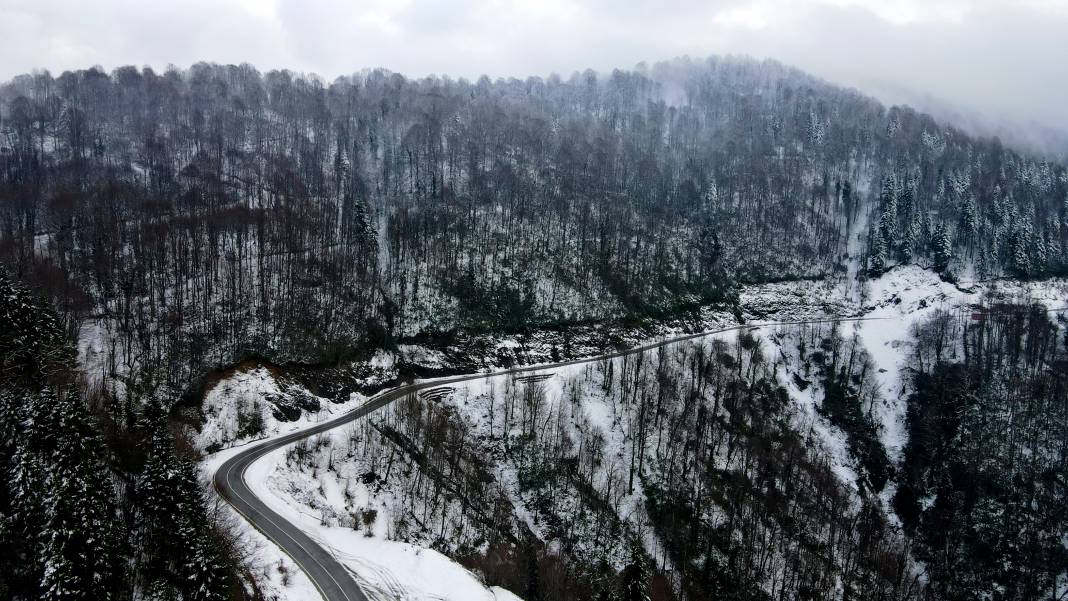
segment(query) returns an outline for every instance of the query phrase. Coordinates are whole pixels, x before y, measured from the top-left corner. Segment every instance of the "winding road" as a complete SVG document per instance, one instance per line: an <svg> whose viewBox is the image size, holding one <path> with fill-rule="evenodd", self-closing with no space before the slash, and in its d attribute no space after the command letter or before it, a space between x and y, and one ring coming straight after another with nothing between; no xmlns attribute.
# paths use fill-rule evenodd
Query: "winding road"
<svg viewBox="0 0 1068 601"><path fill-rule="evenodd" d="M213 477L213 484L220 496L251 524L284 551L308 576L326 601L368 601L366 596L348 569L329 552L300 529L272 510L252 492L245 480L245 474L252 464L270 452L303 439L346 424L369 414L400 398L423 389L484 378L549 370L572 365L632 355L680 342L730 331L790 325L877 320L885 317L855 317L836 319L824 319L739 325L676 337L617 352L556 363L527 366L493 372L486 372L414 382L381 392L359 407L331 420L297 431L266 440L238 453L220 465Z"/></svg>

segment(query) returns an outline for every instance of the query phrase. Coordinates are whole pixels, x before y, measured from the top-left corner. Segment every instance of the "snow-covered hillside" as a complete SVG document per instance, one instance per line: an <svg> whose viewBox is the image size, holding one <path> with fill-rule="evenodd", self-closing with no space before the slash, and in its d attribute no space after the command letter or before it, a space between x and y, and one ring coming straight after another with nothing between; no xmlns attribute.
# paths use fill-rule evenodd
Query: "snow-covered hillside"
<svg viewBox="0 0 1068 601"><path fill-rule="evenodd" d="M434 469L447 478L454 465L429 466L400 458L365 419L265 456L248 475L259 497L325 545L355 573L367 591L382 598L453 600L510 598L512 592L485 586L480 576L438 551L464 555L488 552L481 527L470 523L461 488L441 489L419 474ZM796 430L814 435L810 443L842 483L856 495L866 469L850 451L851 440L819 407L823 394L818 383L808 384L802 338L820 339L834 330L844 339L855 336L875 367L869 391L877 436L891 458L897 460L905 443L903 377L899 371L908 352L911 327L938 311L979 312L979 306L1009 300L1035 301L1052 309L1066 305L1068 286L1059 280L1033 284L1013 282L953 285L918 267L900 267L867 284L863 304L849 304L839 288L811 283L774 284L745 290L741 302L753 327L746 331L761 342L762 361L790 396L789 416ZM465 423L467 444L477 449L499 448L487 442L522 434L501 430L514 422L499 412L506 406L525 413L518 419L555 420L567 441L598 440L604 455L594 463L578 465L580 475L587 468L590 490L609 492L603 499L659 565L673 561L651 526L641 481L628 481L628 456L634 434L626 413L609 391L615 369L621 385L629 369L635 378L642 368L616 359L611 367L604 361L539 371L533 376L492 376L437 389L406 402L446 409ZM494 454L487 476L519 528L529 532L548 545L579 545L570 552L582 554L582 544L604 544L581 518L569 525L573 540L560 540L558 525L541 521L532 504L545 502L524 480L528 466L510 455ZM235 416L223 408L254 405L259 397L282 394L282 388L268 370L261 368L233 373L213 387L206 402L209 419L199 443L235 438ZM302 575L265 567L262 571L278 599L303 599L309 592ZM264 434L291 429L347 409L363 401L356 394L345 404L324 403L322 415L311 413L283 427L264 409ZM756 324L800 321L848 315L875 319L788 327ZM284 566L288 560L263 540L259 561L265 566ZM711 335L688 344L711 350L714 340L732 341L738 334L734 331ZM584 500L565 498L574 492L560 491L552 504L581 512ZM619 545L613 567L620 569L627 560L626 548ZM396 437L403 427L381 417ZM893 482L881 495L885 507L893 493ZM218 465L228 452L214 455L206 466ZM523 405L534 389L541 400ZM519 406L535 407L533 417Z"/></svg>

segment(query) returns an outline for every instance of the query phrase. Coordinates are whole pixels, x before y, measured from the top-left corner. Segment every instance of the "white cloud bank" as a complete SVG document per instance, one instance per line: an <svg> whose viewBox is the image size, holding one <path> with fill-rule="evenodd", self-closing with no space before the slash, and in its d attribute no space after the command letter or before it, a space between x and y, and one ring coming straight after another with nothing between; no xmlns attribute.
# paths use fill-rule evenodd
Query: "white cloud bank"
<svg viewBox="0 0 1068 601"><path fill-rule="evenodd" d="M187 0L63 2L58 0L0 0L0 80L41 67L55 72L98 64L110 69L118 65L187 66L200 60L253 63L262 69L282 68L319 73L328 79L370 67L385 67L414 77L434 73L468 77L564 74L588 67L603 70L679 56L742 53L775 58L836 82L858 87L891 102L908 101L923 108L951 105L970 115L1068 129L1068 0L589 0L475 0L468 2L431 0Z"/></svg>

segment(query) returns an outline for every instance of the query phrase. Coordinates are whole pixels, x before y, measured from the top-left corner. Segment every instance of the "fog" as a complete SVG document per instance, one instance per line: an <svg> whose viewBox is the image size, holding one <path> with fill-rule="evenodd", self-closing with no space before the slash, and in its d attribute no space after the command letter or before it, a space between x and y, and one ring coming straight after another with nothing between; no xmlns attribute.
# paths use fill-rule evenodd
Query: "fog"
<svg viewBox="0 0 1068 601"><path fill-rule="evenodd" d="M548 0L448 2L444 0L321 0L202 0L145 2L101 0L86 4L53 0L0 0L0 80L43 67L55 72L101 64L107 70L123 64L184 67L198 61L249 62L263 69L282 68L318 73L328 79L370 67L383 67L409 75L446 74L459 77L567 74L586 68L604 70L677 57L735 53L774 58L837 83L856 87L889 103L906 102L982 133L996 133L1045 144L1068 126L1068 0L807 0L683 0L589 1Z"/></svg>

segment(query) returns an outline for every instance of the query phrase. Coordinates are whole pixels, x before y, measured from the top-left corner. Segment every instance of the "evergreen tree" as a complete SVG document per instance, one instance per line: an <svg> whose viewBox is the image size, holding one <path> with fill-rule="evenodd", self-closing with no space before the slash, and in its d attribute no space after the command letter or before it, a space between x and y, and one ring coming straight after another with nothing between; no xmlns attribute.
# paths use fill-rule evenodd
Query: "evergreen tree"
<svg viewBox="0 0 1068 601"><path fill-rule="evenodd" d="M953 257L953 249L948 229L944 223L939 223L935 231L933 243L934 265L935 270L941 273L946 272Z"/></svg>
<svg viewBox="0 0 1068 601"><path fill-rule="evenodd" d="M878 275L886 271L887 255L886 243L880 232L875 232L872 249L868 261L868 270L871 275Z"/></svg>
<svg viewBox="0 0 1068 601"><path fill-rule="evenodd" d="M883 242L885 254L889 255L892 249L893 244L897 237L896 224L890 211L884 211L881 216L879 222L878 233Z"/></svg>
<svg viewBox="0 0 1068 601"><path fill-rule="evenodd" d="M99 458L98 441L89 425L79 398L71 391L55 396L54 409L59 427L57 444L53 454L44 503L46 520L41 543L41 554L44 571L41 582L42 599L113 599L120 589L120 553L113 494L107 473Z"/></svg>
<svg viewBox="0 0 1068 601"><path fill-rule="evenodd" d="M10 492L10 506L5 520L12 545L4 548L8 551L0 567L4 568L1 578L7 581L8 588L14 591L36 592L41 568L38 551L43 522L44 508L41 502L41 491L45 490L44 477L44 467L27 444L24 436L15 440L15 453L11 461L7 478L7 487Z"/></svg>
<svg viewBox="0 0 1068 601"><path fill-rule="evenodd" d="M5 377L26 385L33 380L43 382L42 376L57 369L66 367L74 354L67 341L67 335L54 312L44 305L0 266L0 372Z"/></svg>
<svg viewBox="0 0 1068 601"><path fill-rule="evenodd" d="M1063 227L1068 231L1068 192L1066 192L1064 200L1062 204L1061 213L1061 222Z"/></svg>
<svg viewBox="0 0 1068 601"><path fill-rule="evenodd" d="M209 529L202 524L186 523L178 537L188 545L184 551L184 557L179 570L179 581L183 583L182 588L188 592L183 598L189 601L224 601L229 597L226 593L227 571L218 548L210 536Z"/></svg>
<svg viewBox="0 0 1068 601"><path fill-rule="evenodd" d="M986 249L980 248L976 261L976 273L980 281L981 280L986 280L990 273L989 268L988 252Z"/></svg>
<svg viewBox="0 0 1068 601"><path fill-rule="evenodd" d="M1031 258L1028 252L1028 237L1026 233L1021 231L1014 237L1013 242L1012 269L1019 278L1029 278L1032 274L1032 267Z"/></svg>
<svg viewBox="0 0 1068 601"><path fill-rule="evenodd" d="M1062 274L1064 268L1060 246L1057 242L1054 236L1048 236L1046 243L1046 247L1045 252L1048 271L1052 274Z"/></svg>
<svg viewBox="0 0 1068 601"><path fill-rule="evenodd" d="M1046 242L1039 236L1034 236L1031 238L1032 258L1031 262L1032 274L1035 277L1041 277L1045 275L1048 267L1046 254L1047 246Z"/></svg>
<svg viewBox="0 0 1068 601"><path fill-rule="evenodd" d="M901 264L911 264L914 258L914 248L916 243L917 225L914 220L909 220L906 224L898 250L898 257Z"/></svg>
<svg viewBox="0 0 1068 601"><path fill-rule="evenodd" d="M896 219L898 190L897 189L897 181L894 174L890 174L884 177L880 194L880 204L881 208L884 213L889 213L892 221Z"/></svg>
<svg viewBox="0 0 1068 601"><path fill-rule="evenodd" d="M899 217L904 219L906 223L911 222L914 218L915 209L913 189L915 182L911 177L907 177L905 182L901 187L898 197L897 204L897 213Z"/></svg>
<svg viewBox="0 0 1068 601"><path fill-rule="evenodd" d="M631 561L624 568L621 574L621 585L619 601L650 601L648 590L648 578L640 550L634 550Z"/></svg>
<svg viewBox="0 0 1068 601"><path fill-rule="evenodd" d="M978 227L979 223L977 210L974 197L968 196L962 205L960 223L960 236L963 242L966 246L971 247L978 233Z"/></svg>
<svg viewBox="0 0 1068 601"><path fill-rule="evenodd" d="M218 546L213 539L195 464L187 458L178 456L165 426L162 413L157 404L151 404L145 413L151 432L145 465L138 483L140 513L138 523L142 546L140 554L146 566L148 579L169 582L183 599L206 601L225 598L228 572ZM168 590L161 584L153 584L161 591Z"/></svg>

